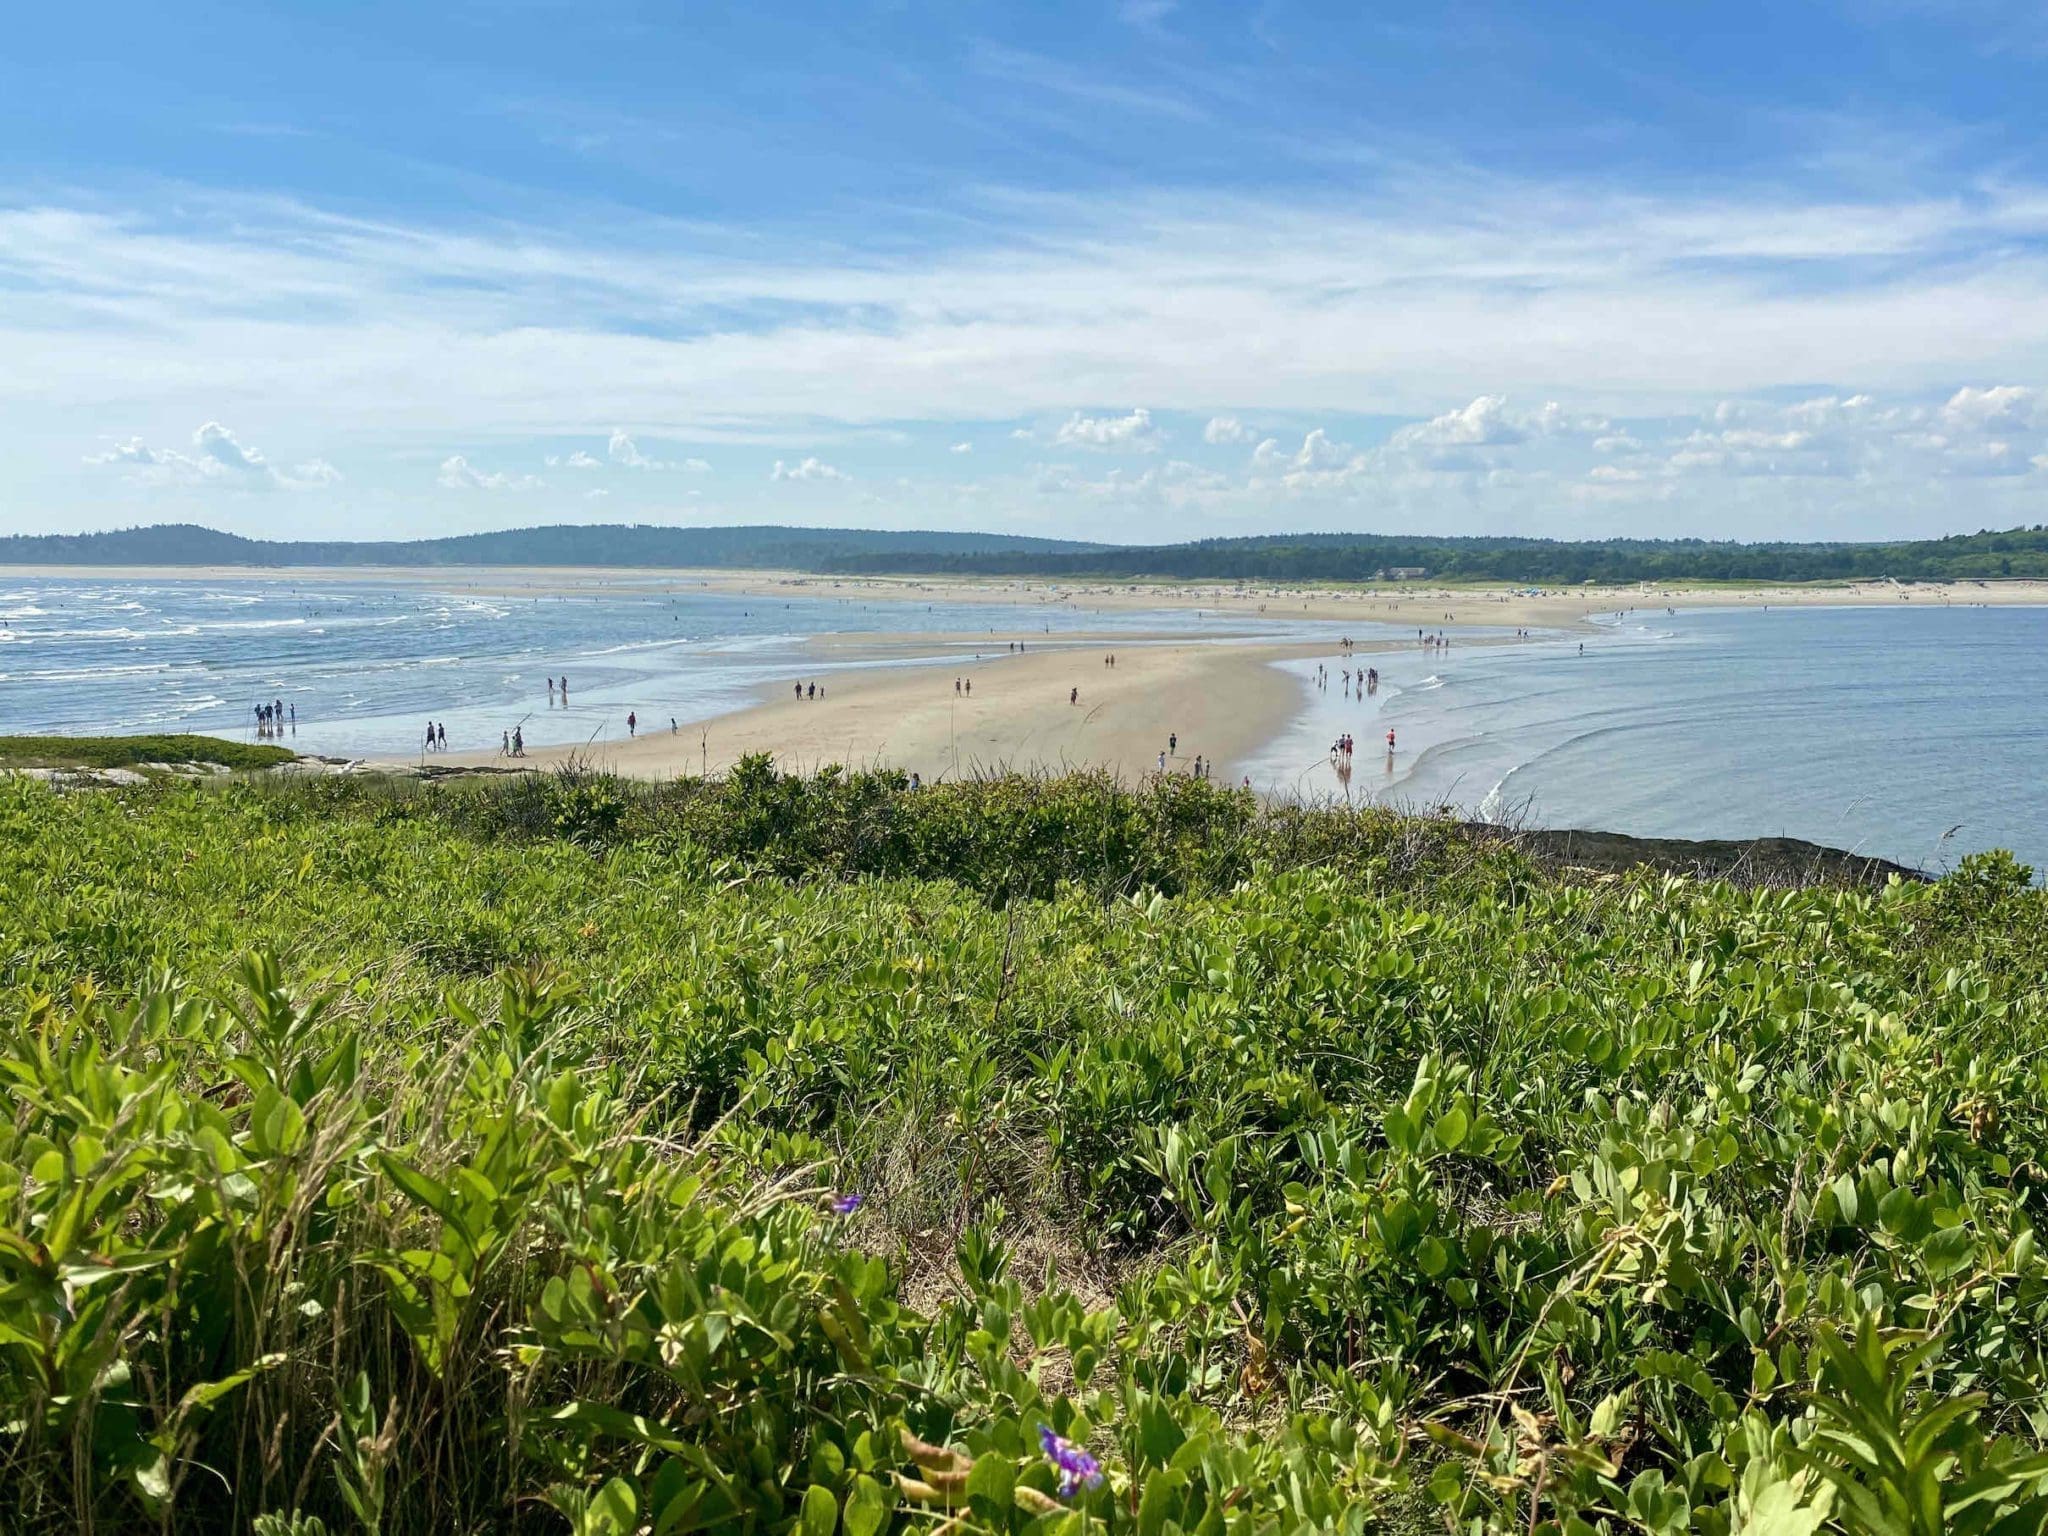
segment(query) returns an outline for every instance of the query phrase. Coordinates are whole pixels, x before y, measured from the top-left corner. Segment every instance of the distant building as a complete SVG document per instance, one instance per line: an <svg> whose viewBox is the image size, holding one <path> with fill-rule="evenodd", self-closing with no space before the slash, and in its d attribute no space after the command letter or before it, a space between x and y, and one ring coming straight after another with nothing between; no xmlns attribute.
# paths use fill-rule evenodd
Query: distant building
<svg viewBox="0 0 2048 1536"><path fill-rule="evenodd" d="M1428 569L1423 567L1393 567L1380 570L1374 576L1374 580L1408 581L1425 579L1429 574Z"/></svg>

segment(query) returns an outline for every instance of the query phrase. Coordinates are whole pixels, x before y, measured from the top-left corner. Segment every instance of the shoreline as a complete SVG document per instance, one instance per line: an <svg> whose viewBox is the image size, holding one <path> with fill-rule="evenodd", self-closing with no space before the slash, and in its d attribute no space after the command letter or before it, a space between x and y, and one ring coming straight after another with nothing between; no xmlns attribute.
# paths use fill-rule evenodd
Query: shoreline
<svg viewBox="0 0 2048 1536"><path fill-rule="evenodd" d="M1417 582L1376 584L1070 580L902 575L846 576L774 569L516 566L205 566L0 566L0 580L363 582L412 585L461 594L558 598L684 595L693 592L730 596L898 603L937 602L1007 606L1023 612L1054 606L1077 612L1192 611L1237 620L1378 621L1432 629L1483 626L1570 628L1598 615L1643 608L1722 608L1896 605L2026 607L2048 604L2048 580L2015 578L1899 584L1887 581L1776 585L1670 585L1650 583L1569 588Z"/></svg>
<svg viewBox="0 0 2048 1536"><path fill-rule="evenodd" d="M430 766L555 768L572 762L645 779L727 770L744 756L767 752L784 770L810 772L829 765L895 767L931 782L994 771L1100 768L1132 778L1159 771L1162 750L1168 771L1191 771L1198 755L1220 781L1236 782L1246 761L1268 744L1299 712L1295 686L1272 662L1337 653L1336 637L1328 641L1210 641L1123 635L945 664L863 667L830 675L823 697L802 699L765 687L752 705L670 729L666 721L642 720L638 735L574 745L537 746L513 761L496 752L453 752L424 760ZM419 762L416 756L369 760L384 768Z"/></svg>

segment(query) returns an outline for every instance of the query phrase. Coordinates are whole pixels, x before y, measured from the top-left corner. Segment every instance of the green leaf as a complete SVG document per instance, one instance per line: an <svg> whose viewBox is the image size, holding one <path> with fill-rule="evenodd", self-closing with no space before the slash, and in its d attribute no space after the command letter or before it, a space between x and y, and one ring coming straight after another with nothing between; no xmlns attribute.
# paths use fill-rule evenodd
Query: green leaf
<svg viewBox="0 0 2048 1536"><path fill-rule="evenodd" d="M871 1476L858 1474L852 1478L844 1509L844 1536L877 1536L888 1522L894 1501Z"/></svg>
<svg viewBox="0 0 2048 1536"><path fill-rule="evenodd" d="M799 1525L802 1536L833 1536L838 1523L838 1503L830 1489L820 1484L813 1484L806 1491L802 1501Z"/></svg>

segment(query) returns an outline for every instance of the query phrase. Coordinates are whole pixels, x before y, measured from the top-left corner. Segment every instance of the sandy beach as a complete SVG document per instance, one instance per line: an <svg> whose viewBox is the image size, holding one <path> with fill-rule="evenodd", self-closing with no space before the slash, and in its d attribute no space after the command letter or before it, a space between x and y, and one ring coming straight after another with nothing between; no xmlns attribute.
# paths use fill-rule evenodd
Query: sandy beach
<svg viewBox="0 0 2048 1536"><path fill-rule="evenodd" d="M1616 613L1705 608L2027 606L2048 603L2048 582L1864 583L1805 587L1632 586L1558 590L1416 584L1377 587L844 577L787 572L564 568L198 568L36 567L22 573L101 580L267 580L292 586L336 582L403 584L435 592L564 600L702 594L844 603L847 631L809 642L818 658L861 668L833 671L819 700L765 691L751 706L670 732L668 719L643 709L638 738L624 740L622 711L599 739L574 747L532 745L521 762L538 769L576 757L627 774L656 778L723 769L749 753L769 752L787 768L887 764L934 779L1006 768L1103 767L1132 777L1154 770L1170 736L1179 737L1169 767L1186 772L1198 753L1225 779L1283 730L1300 706L1299 686L1269 664L1298 656L1323 658L1338 672L1344 622L1452 632L1478 628L1563 632ZM1055 608L1064 614L1166 612L1201 615L1203 639L1178 631L1046 637L1036 615ZM907 634L890 615L920 604L987 604L992 629L976 634ZM1333 623L1331 641L1319 643L1279 634L1304 620ZM494 750L436 757L437 765L504 765ZM954 650L984 656L954 665L890 665ZM1028 646L1021 656L1004 649L1014 639ZM1101 664L1115 648L1119 666Z"/></svg>
<svg viewBox="0 0 2048 1536"><path fill-rule="evenodd" d="M642 719L637 737L527 750L525 766L548 767L575 760L633 776L659 778L721 770L750 753L771 753L784 768L809 771L831 764L899 767L933 781L1008 769L1105 768L1132 778L1157 770L1162 750L1172 771L1192 771L1196 756L1215 765L1215 777L1235 781L1234 762L1262 746L1287 724L1299 706L1294 684L1269 664L1294 657L1339 653L1330 645L1192 642L1136 643L1127 636L1095 646L1003 652L961 665L882 668L835 675L821 698L771 695L751 708L670 731L669 721ZM450 753L436 765L505 766L500 755Z"/></svg>

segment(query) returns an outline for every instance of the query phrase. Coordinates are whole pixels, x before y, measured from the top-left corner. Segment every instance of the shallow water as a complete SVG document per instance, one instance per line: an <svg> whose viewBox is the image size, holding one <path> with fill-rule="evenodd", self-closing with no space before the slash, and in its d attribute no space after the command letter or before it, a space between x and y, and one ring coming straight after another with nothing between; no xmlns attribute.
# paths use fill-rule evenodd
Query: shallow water
<svg viewBox="0 0 2048 1536"><path fill-rule="evenodd" d="M1971 850L2004 846L2039 869L2048 861L2048 611L2041 608L1896 607L1634 613L1609 620L1579 655L1579 636L1368 655L1385 680L1377 697L1345 696L1334 665L1328 690L1313 687L1314 662L1288 664L1305 689L1302 719L1249 770L1257 783L1314 796L1346 793L1326 753L1332 738L1348 728L1360 743L1348 787L1351 798L1454 807L1504 821L1677 837L1788 835L1939 869ZM1383 741L1391 726L1398 744L1390 765Z"/></svg>
<svg viewBox="0 0 2048 1536"><path fill-rule="evenodd" d="M347 756L414 753L429 718L446 726L451 750L493 750L515 723L532 746L625 736L629 710L649 729L709 717L750 703L768 685L828 680L846 668L878 664L857 649L823 654L807 645L814 636L885 634L914 637L891 650L886 665L951 665L979 654L1001 654L1009 636L1041 637L1048 646L1081 632L1223 635L1243 632L1244 623L1188 611L1100 611L1063 601L923 603L833 596L827 587L774 598L677 589L672 577L559 594L437 590L430 579L398 582L265 579L50 580L19 570L0 573L0 733L39 734L193 731L256 740L256 705L279 700L298 717L281 741L303 752ZM568 707L550 704L545 680L568 676ZM1332 627L1309 625L1289 632L1324 634Z"/></svg>

